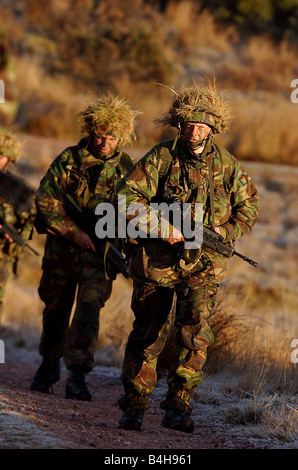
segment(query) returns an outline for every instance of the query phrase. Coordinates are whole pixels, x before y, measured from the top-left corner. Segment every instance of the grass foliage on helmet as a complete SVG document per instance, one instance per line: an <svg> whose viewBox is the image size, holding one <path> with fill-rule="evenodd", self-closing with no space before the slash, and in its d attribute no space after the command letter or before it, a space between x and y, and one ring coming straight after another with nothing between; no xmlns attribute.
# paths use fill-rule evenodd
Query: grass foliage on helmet
<svg viewBox="0 0 298 470"><path fill-rule="evenodd" d="M179 127L182 123L189 122L200 122L208 125L212 128L214 133L222 133L228 130L229 122L231 117L229 104L223 93L216 88L216 86L210 83L206 85L194 85L193 87L183 88L178 92L171 90L175 93L176 97L168 111L159 119L154 121L159 124L168 125L175 127Z"/></svg>
<svg viewBox="0 0 298 470"><path fill-rule="evenodd" d="M11 132L5 129L1 129L0 132L0 155L4 155L4 156L8 157L9 162L16 162L18 159L20 154L20 150L21 150L19 141L13 136Z"/></svg>
<svg viewBox="0 0 298 470"><path fill-rule="evenodd" d="M108 93L107 95L102 95L94 102L87 107L87 109L79 114L79 119L82 134L87 135L97 134L100 135L111 135L119 139L119 146L126 146L131 144L137 139L134 131L137 123L137 117L140 112L132 109L126 100Z"/></svg>

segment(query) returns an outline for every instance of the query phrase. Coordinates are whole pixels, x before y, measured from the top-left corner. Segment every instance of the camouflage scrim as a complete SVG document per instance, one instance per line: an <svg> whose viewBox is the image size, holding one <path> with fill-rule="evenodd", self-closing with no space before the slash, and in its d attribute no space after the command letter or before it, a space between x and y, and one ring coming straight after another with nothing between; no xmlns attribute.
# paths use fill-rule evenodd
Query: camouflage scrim
<svg viewBox="0 0 298 470"><path fill-rule="evenodd" d="M131 144L136 140L135 129L137 122L137 117L140 113L139 111L133 110L125 99L122 99L109 93L106 95L102 95L86 109L79 114L79 121L81 125L81 131L83 135L112 135L119 139L119 145L123 147Z"/></svg>
<svg viewBox="0 0 298 470"><path fill-rule="evenodd" d="M14 135L9 132L9 131L5 129L1 129L0 132L0 155L3 155L9 158L9 162L16 162L19 156L20 152L20 146L19 142Z"/></svg>
<svg viewBox="0 0 298 470"><path fill-rule="evenodd" d="M177 92L172 90L175 94L175 99L167 112L161 118L154 121L158 124L168 125L179 128L182 123L191 122L198 122L206 124L211 127L214 133L222 133L227 131L231 117L229 103L224 93L216 88L217 87L210 83L206 85L195 86L188 88L183 88Z"/></svg>

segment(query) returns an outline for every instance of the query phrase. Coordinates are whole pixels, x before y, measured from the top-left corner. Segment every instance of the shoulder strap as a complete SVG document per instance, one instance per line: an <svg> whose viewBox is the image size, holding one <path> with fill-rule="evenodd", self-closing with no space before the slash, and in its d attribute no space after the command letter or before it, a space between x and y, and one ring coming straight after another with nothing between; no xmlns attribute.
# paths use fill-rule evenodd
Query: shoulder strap
<svg viewBox="0 0 298 470"><path fill-rule="evenodd" d="M126 175L129 171L134 165L134 163L130 156L127 153L123 152L122 151L120 158L117 168L119 168L121 175Z"/></svg>
<svg viewBox="0 0 298 470"><path fill-rule="evenodd" d="M168 147L166 146L167 142L162 142L157 148L157 158L158 156L157 165L157 169L159 177L158 187L155 198L158 202L161 198L161 191L167 175L168 175L169 171L173 158Z"/></svg>
<svg viewBox="0 0 298 470"><path fill-rule="evenodd" d="M68 156L66 162L66 169L70 170L74 166L78 167L81 164L79 160L78 161L78 156L76 151L76 147L78 146L76 146L69 147L70 151L69 150Z"/></svg>
<svg viewBox="0 0 298 470"><path fill-rule="evenodd" d="M170 152L169 148L165 145L166 146L162 145L159 152L158 159L158 164L157 168L160 179L161 178L167 175L168 172L173 159L173 157Z"/></svg>
<svg viewBox="0 0 298 470"><path fill-rule="evenodd" d="M211 220L211 225L214 230L215 224L215 218L214 199L214 191L213 172L212 159L210 159L208 165L208 177L209 181L210 197Z"/></svg>
<svg viewBox="0 0 298 470"><path fill-rule="evenodd" d="M217 144L214 144L216 148L218 151L221 161L222 167L224 167L225 162L229 162L234 165L235 159L231 153L225 148ZM223 177L224 182L226 182L230 179L231 175L229 172L230 171L225 171ZM233 168L233 165L230 165L226 168Z"/></svg>
<svg viewBox="0 0 298 470"><path fill-rule="evenodd" d="M213 170L212 160L211 158L208 164L208 177L209 181L210 197L211 223L213 229L215 225L215 219L214 198L214 191ZM218 152L221 162L222 170L224 166L224 160L230 159L233 157L232 156L228 150L221 146L217 144L214 144L214 145ZM223 182L228 181L229 177L226 173L225 171L223 174Z"/></svg>
<svg viewBox="0 0 298 470"><path fill-rule="evenodd" d="M173 159L173 157L168 146L166 141L166 143L160 147L158 158L158 165L157 169L158 169L159 178L165 177L168 173L171 164ZM214 191L213 170L212 159L210 159L208 167L208 173L210 193L211 224L214 228L215 215L214 204ZM218 145L214 144L219 154L221 162L223 168L223 158L231 158L231 154L225 148ZM229 178L224 174L223 176L224 180Z"/></svg>

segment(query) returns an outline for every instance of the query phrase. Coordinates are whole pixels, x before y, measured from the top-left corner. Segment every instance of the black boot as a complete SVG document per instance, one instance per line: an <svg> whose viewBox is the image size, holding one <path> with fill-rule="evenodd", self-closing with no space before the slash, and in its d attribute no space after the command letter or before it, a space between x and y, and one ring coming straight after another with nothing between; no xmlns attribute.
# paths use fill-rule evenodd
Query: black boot
<svg viewBox="0 0 298 470"><path fill-rule="evenodd" d="M86 384L85 379L85 374L82 368L78 367L73 367L70 372L69 376L66 382L65 393L65 398L75 399L85 401L91 401L92 395Z"/></svg>
<svg viewBox="0 0 298 470"><path fill-rule="evenodd" d="M51 386L59 380L60 376L60 360L53 360L43 359L43 360L40 366L32 380L30 386L30 390L35 391L39 391L45 393L49 393Z"/></svg>
<svg viewBox="0 0 298 470"><path fill-rule="evenodd" d="M181 411L175 410L167 410L161 423L161 425L164 427L188 433L192 433L194 430L194 424L192 420L189 415L185 414L184 415Z"/></svg>
<svg viewBox="0 0 298 470"><path fill-rule="evenodd" d="M119 428L125 429L128 430L135 430L140 431L141 429L144 414L142 413L123 413L122 417L119 422Z"/></svg>

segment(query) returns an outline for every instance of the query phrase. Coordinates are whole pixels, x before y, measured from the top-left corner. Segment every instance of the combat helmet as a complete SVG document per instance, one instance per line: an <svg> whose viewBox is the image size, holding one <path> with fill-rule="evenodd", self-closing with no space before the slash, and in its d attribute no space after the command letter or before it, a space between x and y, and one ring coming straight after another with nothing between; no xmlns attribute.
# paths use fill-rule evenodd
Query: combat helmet
<svg viewBox="0 0 298 470"><path fill-rule="evenodd" d="M109 134L119 139L119 146L123 147L132 144L132 142L136 140L136 136L134 130L137 123L137 115L141 113L132 109L126 100L108 93L107 95L102 95L94 102L87 107L84 111L79 114L79 119L82 134L86 135L99 134L105 135Z"/></svg>
<svg viewBox="0 0 298 470"><path fill-rule="evenodd" d="M13 163L17 161L20 153L20 145L18 141L9 131L5 129L1 129L0 132L0 155L4 155L4 156L8 157L8 161Z"/></svg>
<svg viewBox="0 0 298 470"><path fill-rule="evenodd" d="M197 85L189 88L183 88L178 92L173 91L177 95L168 111L159 119L155 120L156 123L166 125L166 124L179 129L182 123L189 122L198 122L206 124L210 126L214 134L222 133L228 130L228 124L231 117L230 114L229 104L223 94L212 84L198 86Z"/></svg>

